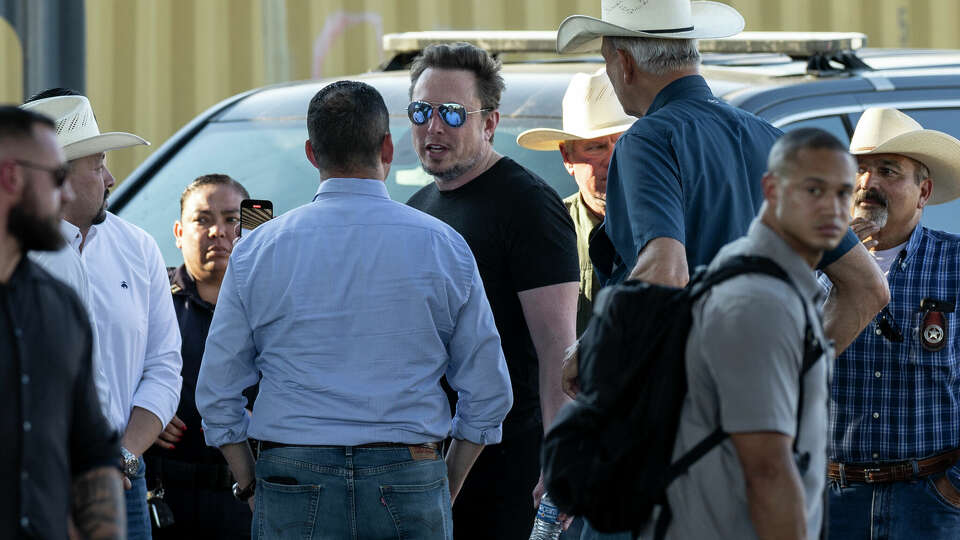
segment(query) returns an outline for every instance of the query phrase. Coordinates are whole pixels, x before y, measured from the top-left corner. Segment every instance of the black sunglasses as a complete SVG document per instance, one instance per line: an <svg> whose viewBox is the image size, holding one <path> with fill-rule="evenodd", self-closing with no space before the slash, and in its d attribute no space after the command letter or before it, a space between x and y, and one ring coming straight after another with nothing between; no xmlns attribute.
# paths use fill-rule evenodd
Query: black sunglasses
<svg viewBox="0 0 960 540"><path fill-rule="evenodd" d="M485 108L473 111L467 111L463 105L456 103L444 103L436 106L424 101L413 101L408 105L407 110L408 116L411 122L416 125L422 125L428 122L432 116L435 107L441 118L448 126L456 128L461 127L465 122L468 115L483 112L487 112L493 110L492 108Z"/></svg>
<svg viewBox="0 0 960 540"><path fill-rule="evenodd" d="M21 166L50 173L57 188L61 188L65 182L69 172L69 167L65 164L54 168L41 165L25 160L14 160L14 162Z"/></svg>

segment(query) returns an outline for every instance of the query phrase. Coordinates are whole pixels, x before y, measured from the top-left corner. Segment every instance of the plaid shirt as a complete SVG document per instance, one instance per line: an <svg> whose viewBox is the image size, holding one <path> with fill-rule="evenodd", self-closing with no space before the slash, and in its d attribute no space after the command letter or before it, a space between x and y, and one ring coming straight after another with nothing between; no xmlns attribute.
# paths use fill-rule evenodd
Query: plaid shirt
<svg viewBox="0 0 960 540"><path fill-rule="evenodd" d="M960 236L932 230L917 226L904 249L893 262L887 275L891 294L891 302L837 360L832 380L828 456L831 461L846 463L900 461L923 458L960 447L960 347L958 313L945 314L947 345L938 352L926 351L921 342L922 323L921 300L928 297L956 304L960 299ZM893 325L903 337L903 342L894 342L881 334L882 313L893 319ZM956 466L951 475L955 485L960 485L960 475ZM824 275L820 282L829 288L829 282Z"/></svg>

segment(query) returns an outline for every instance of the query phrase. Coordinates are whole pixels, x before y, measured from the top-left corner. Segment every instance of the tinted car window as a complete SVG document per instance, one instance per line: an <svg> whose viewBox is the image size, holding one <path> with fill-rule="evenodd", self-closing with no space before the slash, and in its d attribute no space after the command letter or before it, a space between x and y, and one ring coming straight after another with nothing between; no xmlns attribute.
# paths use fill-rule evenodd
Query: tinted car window
<svg viewBox="0 0 960 540"><path fill-rule="evenodd" d="M960 139L960 109L954 108L924 109L909 109L903 108L902 111L916 120L925 128L944 132ZM960 198L948 203L924 207L921 223L927 227L960 235ZM855 126L861 114L850 114L851 125Z"/></svg>
<svg viewBox="0 0 960 540"><path fill-rule="evenodd" d="M838 116L829 116L799 121L782 127L785 132L800 128L805 128L809 127L822 129L832 134L845 144L849 143L849 137L842 119Z"/></svg>
<svg viewBox="0 0 960 540"><path fill-rule="evenodd" d="M228 174L243 184L254 198L273 200L276 216L312 200L318 186L318 175L304 156L304 145L307 135L304 118L289 119L216 122L207 125L160 170L121 211L122 217L140 226L156 238L168 266L180 265L182 258L175 245L172 230L173 222L179 218L179 197L185 187L196 177L210 173ZM563 167L559 152L540 152L527 150L515 145L516 136L522 131L535 127L559 127L559 119L545 119L541 117L502 117L493 142L496 150L535 171L563 197L576 191L576 183ZM392 117L390 127L396 151L387 186L391 198L403 203L421 187L433 180L421 168L410 138L410 124L407 117Z"/></svg>

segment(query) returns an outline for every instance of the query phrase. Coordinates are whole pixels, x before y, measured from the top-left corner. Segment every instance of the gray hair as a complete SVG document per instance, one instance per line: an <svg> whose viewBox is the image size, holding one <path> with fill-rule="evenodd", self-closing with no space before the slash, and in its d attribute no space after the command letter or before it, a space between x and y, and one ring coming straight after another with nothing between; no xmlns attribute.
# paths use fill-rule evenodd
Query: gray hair
<svg viewBox="0 0 960 540"><path fill-rule="evenodd" d="M923 163L917 160L913 160L915 165L914 169L915 183L918 184L922 183L925 180L930 177L931 174L928 167Z"/></svg>
<svg viewBox="0 0 960 540"><path fill-rule="evenodd" d="M622 50L628 53L634 60L640 70L655 75L662 75L679 70L697 67L700 63L701 58L697 46L697 39L671 39L605 36L614 50Z"/></svg>

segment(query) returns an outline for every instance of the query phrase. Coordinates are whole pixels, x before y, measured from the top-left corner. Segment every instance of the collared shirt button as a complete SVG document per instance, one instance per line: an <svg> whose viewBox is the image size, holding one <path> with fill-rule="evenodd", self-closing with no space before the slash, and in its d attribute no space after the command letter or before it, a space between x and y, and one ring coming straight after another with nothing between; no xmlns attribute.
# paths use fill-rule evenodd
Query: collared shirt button
<svg viewBox="0 0 960 540"><path fill-rule="evenodd" d="M872 455L873 459L877 459L879 458L879 454L877 453L873 453Z"/></svg>
<svg viewBox="0 0 960 540"><path fill-rule="evenodd" d="M30 379L29 375L25 374L24 373L21 377L21 382L24 386L25 385L29 384L30 380Z"/></svg>
<svg viewBox="0 0 960 540"><path fill-rule="evenodd" d="M30 421L25 421L22 426L24 431L27 432L31 431L32 427L32 425Z"/></svg>
<svg viewBox="0 0 960 540"><path fill-rule="evenodd" d="M875 333L876 335L880 335L882 334L882 330L881 330L878 325L875 329Z"/></svg>
<svg viewBox="0 0 960 540"><path fill-rule="evenodd" d="M876 419L878 419L880 416L878 412L874 412L873 414L873 418Z"/></svg>
<svg viewBox="0 0 960 540"><path fill-rule="evenodd" d="M22 528L26 528L30 526L30 521L28 517L24 516L20 518L20 524Z"/></svg>
<svg viewBox="0 0 960 540"><path fill-rule="evenodd" d="M876 378L880 378L882 375L883 374L879 371L876 371L874 375L875 375Z"/></svg>

